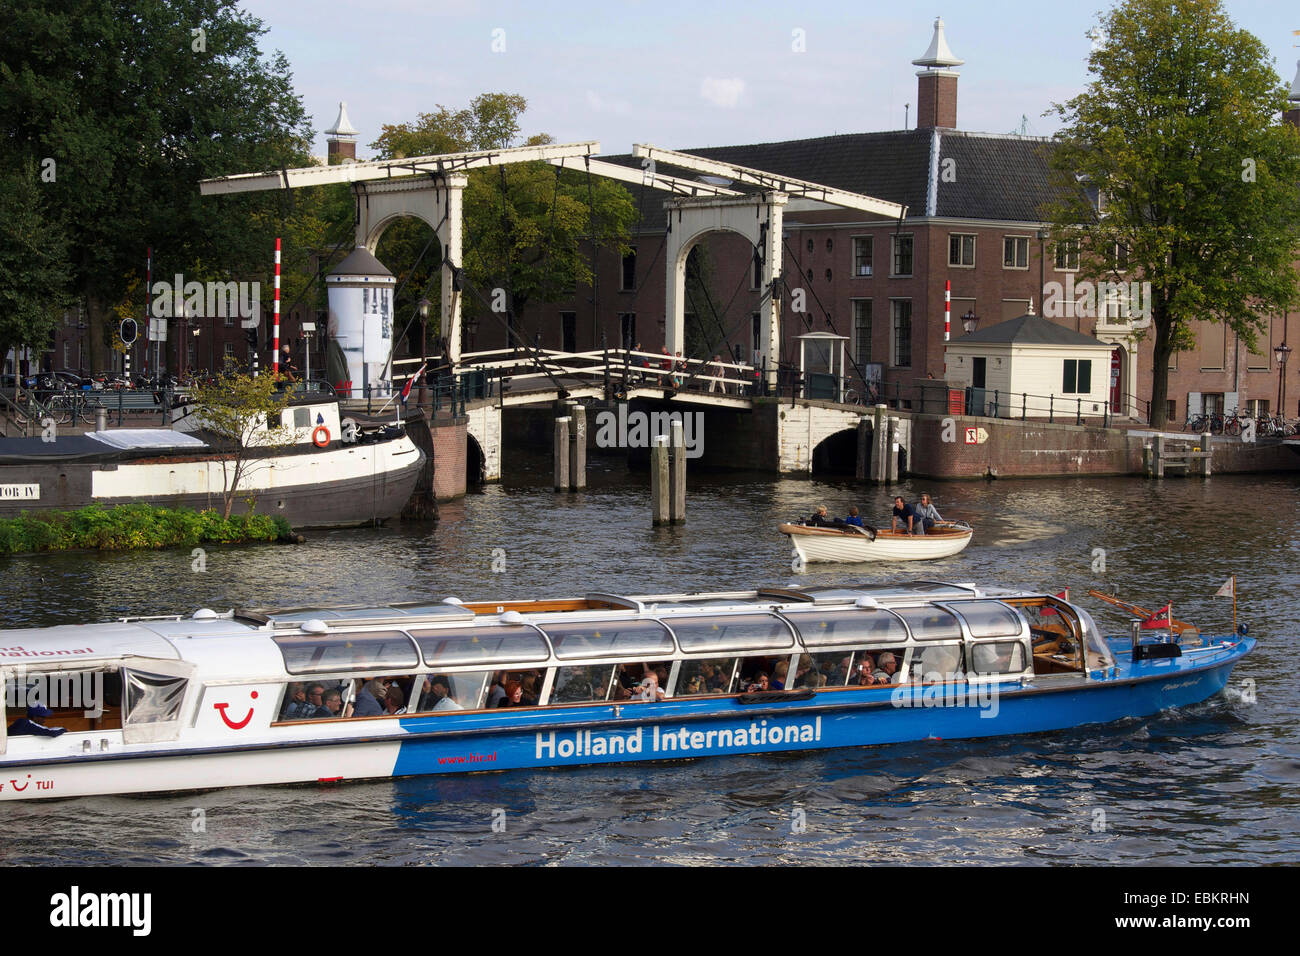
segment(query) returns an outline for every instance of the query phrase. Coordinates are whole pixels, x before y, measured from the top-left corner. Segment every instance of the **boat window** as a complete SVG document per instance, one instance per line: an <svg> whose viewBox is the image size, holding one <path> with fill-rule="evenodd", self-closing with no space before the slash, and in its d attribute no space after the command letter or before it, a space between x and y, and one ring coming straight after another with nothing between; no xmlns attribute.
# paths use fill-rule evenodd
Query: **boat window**
<svg viewBox="0 0 1300 956"><path fill-rule="evenodd" d="M787 611L786 616L794 625L804 643L811 647L837 644L904 643L907 639L907 632L899 618L887 610L879 609L832 611Z"/></svg>
<svg viewBox="0 0 1300 956"><path fill-rule="evenodd" d="M483 708L499 708L523 706L536 706L539 702L541 688L544 681L545 669L532 669L516 670L493 671ZM518 699L513 696L517 689Z"/></svg>
<svg viewBox="0 0 1300 956"><path fill-rule="evenodd" d="M408 633L416 640L426 664L433 669L481 663L488 663L546 661L550 655L545 639L536 628L525 625L505 626L458 628L411 628Z"/></svg>
<svg viewBox="0 0 1300 956"><path fill-rule="evenodd" d="M615 681L615 676L618 665L578 665L578 666L559 667L550 699L550 703L573 703L606 700Z"/></svg>
<svg viewBox="0 0 1300 956"><path fill-rule="evenodd" d="M145 672L128 669L124 671L125 677L127 724L137 724L174 721L178 718L188 679L182 677L152 674Z"/></svg>
<svg viewBox="0 0 1300 956"><path fill-rule="evenodd" d="M995 601L975 601L961 603L951 607L965 622L973 638L1005 637L1016 637L1022 633L1022 618L1006 605Z"/></svg>
<svg viewBox="0 0 1300 956"><path fill-rule="evenodd" d="M36 672L19 668L6 676L3 690L5 703L12 720L22 717L28 706L39 705L49 708L52 715L41 722L46 726L63 728L68 732L114 730L122 727L122 682L119 669L92 669L77 671Z"/></svg>
<svg viewBox="0 0 1300 956"><path fill-rule="evenodd" d="M769 656L771 655L745 657L738 659L737 678L731 691L735 693L750 693L769 690L784 690L788 685L788 677L789 655Z"/></svg>
<svg viewBox="0 0 1300 956"><path fill-rule="evenodd" d="M1082 609L1076 608L1083 633L1085 646L1087 650L1087 665L1089 669L1107 668L1115 665L1115 659L1108 645L1090 614Z"/></svg>
<svg viewBox="0 0 1300 956"><path fill-rule="evenodd" d="M946 682L956 679L963 671L963 646L959 644L945 644L923 647L916 650L912 665L912 679L931 682L940 681Z"/></svg>
<svg viewBox="0 0 1300 956"><path fill-rule="evenodd" d="M1019 641L1001 641L976 644L971 649L971 672L977 674L1010 674L1021 673L1025 668L1025 662L1023 644Z"/></svg>
<svg viewBox="0 0 1300 956"><path fill-rule="evenodd" d="M874 645L868 648L824 652L800 656L794 688L846 687L876 686L895 682L904 658L905 646L901 645L891 648Z"/></svg>
<svg viewBox="0 0 1300 956"><path fill-rule="evenodd" d="M588 657L658 657L672 654L675 649L667 629L657 621L628 620L548 624L543 629L552 642L557 658L574 659Z"/></svg>
<svg viewBox="0 0 1300 956"><path fill-rule="evenodd" d="M679 670L675 692L677 696L694 696L712 694L726 694L732 692L733 675L735 670L735 658L722 658L694 659L683 661Z"/></svg>
<svg viewBox="0 0 1300 956"><path fill-rule="evenodd" d="M697 617L672 617L668 621L683 650L691 653L714 652L732 650L777 649L793 647L794 640L789 626L777 615L762 613Z"/></svg>
<svg viewBox="0 0 1300 956"><path fill-rule="evenodd" d="M447 674L430 674L424 676L415 695L414 705L408 708L408 713L444 713L479 708L484 698L484 692L492 671L477 671Z"/></svg>
<svg viewBox="0 0 1300 956"><path fill-rule="evenodd" d="M391 630L321 635L314 634L277 636L273 638L284 658L286 670L291 674L306 674L371 670L408 673L419 664L416 649L410 638L402 631Z"/></svg>
<svg viewBox="0 0 1300 956"><path fill-rule="evenodd" d="M921 641L948 640L960 640L962 635L959 625L954 615L938 607L928 606L896 609L896 613L905 621L916 640Z"/></svg>

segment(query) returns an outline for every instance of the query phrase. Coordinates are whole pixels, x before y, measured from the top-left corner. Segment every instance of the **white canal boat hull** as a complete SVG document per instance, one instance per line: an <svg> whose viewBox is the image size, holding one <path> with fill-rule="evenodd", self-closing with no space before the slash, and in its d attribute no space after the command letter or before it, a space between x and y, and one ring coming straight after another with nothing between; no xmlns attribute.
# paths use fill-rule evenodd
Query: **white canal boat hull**
<svg viewBox="0 0 1300 956"><path fill-rule="evenodd" d="M881 530L876 533L875 540L864 534L832 528L819 528L785 524L778 529L788 536L797 555L804 563L930 560L952 556L963 550L970 542L973 533L970 529L949 531L925 535L912 535Z"/></svg>

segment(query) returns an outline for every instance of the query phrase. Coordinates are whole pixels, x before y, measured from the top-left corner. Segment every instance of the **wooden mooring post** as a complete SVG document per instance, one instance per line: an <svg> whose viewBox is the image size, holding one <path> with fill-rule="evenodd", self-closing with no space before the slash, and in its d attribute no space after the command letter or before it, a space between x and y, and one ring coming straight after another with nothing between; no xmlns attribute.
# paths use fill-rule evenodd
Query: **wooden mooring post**
<svg viewBox="0 0 1300 956"><path fill-rule="evenodd" d="M671 523L669 497L670 479L668 436L654 436L650 452L651 495L652 501L652 524L657 526Z"/></svg>
<svg viewBox="0 0 1300 956"><path fill-rule="evenodd" d="M673 419L670 423L670 470L669 474L670 486L670 521L675 524L685 523L686 497L686 472L687 464L683 420Z"/></svg>
<svg viewBox="0 0 1300 956"><path fill-rule="evenodd" d="M872 427L871 417L863 414L859 419L857 426L856 461L855 478L860 481L868 480L871 476L870 469L871 465Z"/></svg>
<svg viewBox="0 0 1300 956"><path fill-rule="evenodd" d="M586 408L580 404L574 403L569 410L572 424L569 436L569 486L571 490L581 490L586 488L586 459L587 427Z"/></svg>
<svg viewBox="0 0 1300 956"><path fill-rule="evenodd" d="M555 419L554 450L554 487L556 491L568 491L570 487L570 427L572 420L567 416L562 416Z"/></svg>
<svg viewBox="0 0 1300 956"><path fill-rule="evenodd" d="M1155 435L1152 444L1143 446L1143 470L1147 477L1163 478L1167 469L1183 470L1186 475L1197 474L1207 478L1212 476L1212 450L1210 433L1201 433L1198 451L1185 447L1170 449L1170 439L1163 435Z"/></svg>

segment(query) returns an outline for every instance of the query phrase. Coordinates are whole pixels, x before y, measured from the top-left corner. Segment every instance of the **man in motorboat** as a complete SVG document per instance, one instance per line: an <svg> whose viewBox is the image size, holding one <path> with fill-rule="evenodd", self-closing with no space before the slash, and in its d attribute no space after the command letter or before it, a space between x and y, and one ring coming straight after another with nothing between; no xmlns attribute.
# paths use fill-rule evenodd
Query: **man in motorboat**
<svg viewBox="0 0 1300 956"><path fill-rule="evenodd" d="M50 737L57 737L66 732L66 728L60 727L47 727L41 722L52 716L52 712L44 706L39 704L34 704L27 707L26 716L15 721L7 728L7 734L11 736L28 735Z"/></svg>
<svg viewBox="0 0 1300 956"><path fill-rule="evenodd" d="M929 494L923 494L919 503L913 507L916 517L914 533L921 534L929 533L935 524L944 520L932 502Z"/></svg>
<svg viewBox="0 0 1300 956"><path fill-rule="evenodd" d="M905 503L903 496L897 496L893 499L895 504L892 513L891 531L900 531L910 534L922 534L925 532L920 529L920 522L912 505Z"/></svg>

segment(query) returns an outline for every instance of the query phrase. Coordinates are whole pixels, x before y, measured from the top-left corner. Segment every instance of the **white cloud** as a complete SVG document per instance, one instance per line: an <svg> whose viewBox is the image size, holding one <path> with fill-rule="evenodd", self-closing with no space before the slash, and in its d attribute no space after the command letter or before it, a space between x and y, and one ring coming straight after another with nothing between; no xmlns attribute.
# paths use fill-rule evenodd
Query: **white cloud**
<svg viewBox="0 0 1300 956"><path fill-rule="evenodd" d="M589 107L593 112L602 113L610 113L620 115L631 115L631 106L626 101L607 99L589 89L586 93L586 100Z"/></svg>
<svg viewBox="0 0 1300 956"><path fill-rule="evenodd" d="M733 108L737 106L739 100L745 89L745 81L740 78L725 78L705 77L701 82L700 93L701 97L713 105L724 108Z"/></svg>

